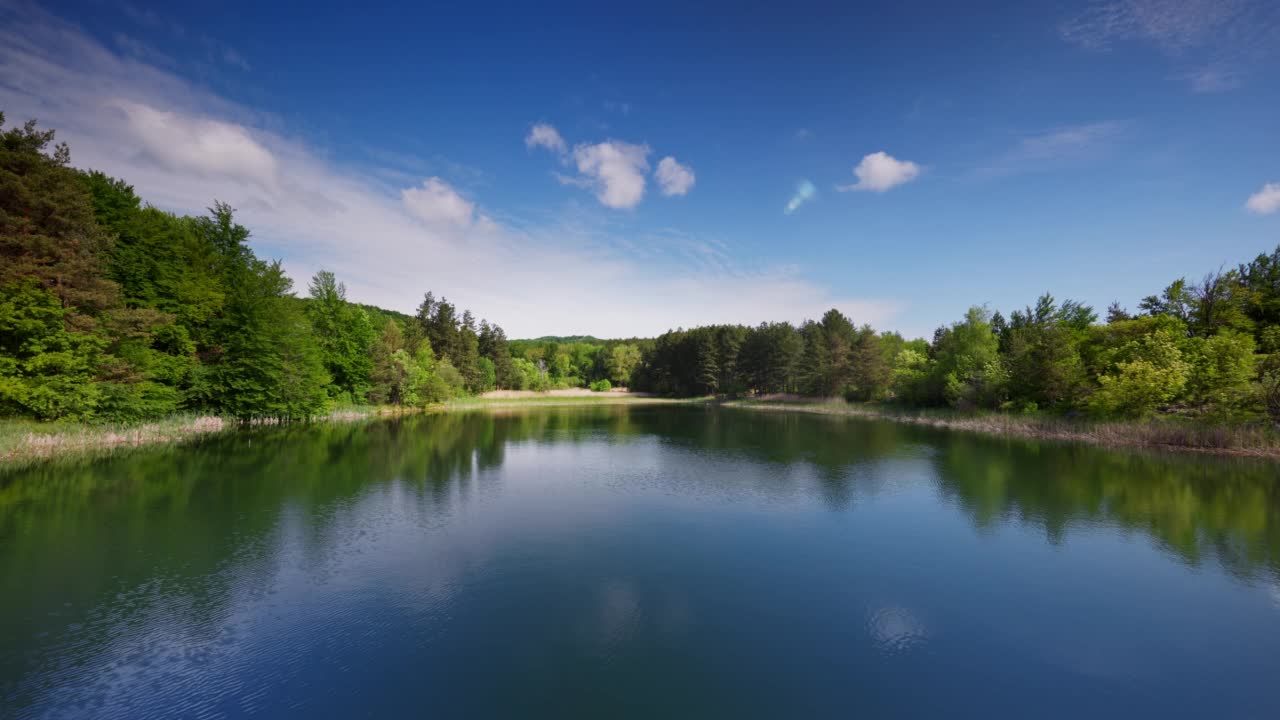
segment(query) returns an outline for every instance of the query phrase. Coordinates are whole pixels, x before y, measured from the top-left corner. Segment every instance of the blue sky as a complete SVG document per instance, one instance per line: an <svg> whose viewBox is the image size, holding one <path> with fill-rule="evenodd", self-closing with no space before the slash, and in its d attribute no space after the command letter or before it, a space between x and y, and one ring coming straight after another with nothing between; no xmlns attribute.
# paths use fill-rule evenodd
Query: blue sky
<svg viewBox="0 0 1280 720"><path fill-rule="evenodd" d="M890 8L861 8L845 3L730 3L713 10L658 4L556 6L530 3L320 7L311 3L24 3L0 0L0 108L11 122L37 116L71 144L74 162L125 177L150 203L179 212L198 212L217 198L236 205L260 253L281 258L300 287L320 267L337 271L354 299L410 311L428 288L504 325L512 336L582 333L631 336L710 322L800 321L835 305L862 322L923 337L977 303L1008 312L1047 290L1103 307L1113 299L1130 306L1175 278L1238 263L1280 244L1280 5L1268 0L1105 0L1101 2L899 3ZM802 184L812 195L792 204Z"/></svg>

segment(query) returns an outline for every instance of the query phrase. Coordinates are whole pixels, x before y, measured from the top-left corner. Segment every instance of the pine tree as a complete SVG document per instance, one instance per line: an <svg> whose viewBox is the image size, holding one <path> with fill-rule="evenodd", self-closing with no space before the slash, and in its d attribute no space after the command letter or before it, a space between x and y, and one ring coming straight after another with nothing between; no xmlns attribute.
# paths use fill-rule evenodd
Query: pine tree
<svg viewBox="0 0 1280 720"><path fill-rule="evenodd" d="M463 315L462 323L457 335L456 356L451 359L456 368L462 376L467 389L472 392L481 392L484 384L484 374L480 365L479 339L476 332L474 318L468 309Z"/></svg>

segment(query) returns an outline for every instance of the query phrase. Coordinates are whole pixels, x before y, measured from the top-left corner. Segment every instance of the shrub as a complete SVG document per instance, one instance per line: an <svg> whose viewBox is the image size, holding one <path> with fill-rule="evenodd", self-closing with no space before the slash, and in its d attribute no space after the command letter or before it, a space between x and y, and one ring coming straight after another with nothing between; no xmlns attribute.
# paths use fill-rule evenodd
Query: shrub
<svg viewBox="0 0 1280 720"><path fill-rule="evenodd" d="M607 379L600 379L590 384L589 389L594 392L609 392L612 388L612 383Z"/></svg>

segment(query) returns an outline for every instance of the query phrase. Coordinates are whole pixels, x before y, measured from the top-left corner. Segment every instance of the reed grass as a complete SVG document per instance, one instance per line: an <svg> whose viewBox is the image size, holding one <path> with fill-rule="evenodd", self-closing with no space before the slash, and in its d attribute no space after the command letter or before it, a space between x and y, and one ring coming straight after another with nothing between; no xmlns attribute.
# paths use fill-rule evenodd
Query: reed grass
<svg viewBox="0 0 1280 720"><path fill-rule="evenodd" d="M1041 415L994 413L969 413L947 409L912 409L868 403L849 403L842 400L739 400L724 403L728 406L762 410L784 410L879 419L915 425L1004 436L1086 443L1110 447L1140 447L1254 456L1280 459L1280 430L1265 423L1213 423L1181 418L1153 418L1145 420L1114 420L1102 421Z"/></svg>
<svg viewBox="0 0 1280 720"><path fill-rule="evenodd" d="M138 423L43 422L19 418L0 418L0 469L11 469L54 458L79 458L106 455L132 448L152 445L175 444L244 427L261 427L281 424L279 420L267 418L241 422L203 414L188 413L174 415L157 420ZM379 416L399 415L419 411L415 408L353 405L336 408L328 414L311 419L316 422L352 422Z"/></svg>

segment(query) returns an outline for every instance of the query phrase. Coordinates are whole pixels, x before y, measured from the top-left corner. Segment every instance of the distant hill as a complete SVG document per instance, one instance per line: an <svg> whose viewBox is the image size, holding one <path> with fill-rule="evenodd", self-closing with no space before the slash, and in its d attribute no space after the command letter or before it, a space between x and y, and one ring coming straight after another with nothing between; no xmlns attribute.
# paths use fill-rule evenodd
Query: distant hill
<svg viewBox="0 0 1280 720"><path fill-rule="evenodd" d="M544 343L553 342L562 344L577 343L601 344L604 340L588 335L581 336L543 336L535 338L527 338L513 339L516 341L534 343Z"/></svg>
<svg viewBox="0 0 1280 720"><path fill-rule="evenodd" d="M381 325L385 325L385 319L393 319L403 324L407 323L413 317L404 313L392 310L389 310L372 305L353 303L367 312L373 318L379 317L383 318Z"/></svg>

